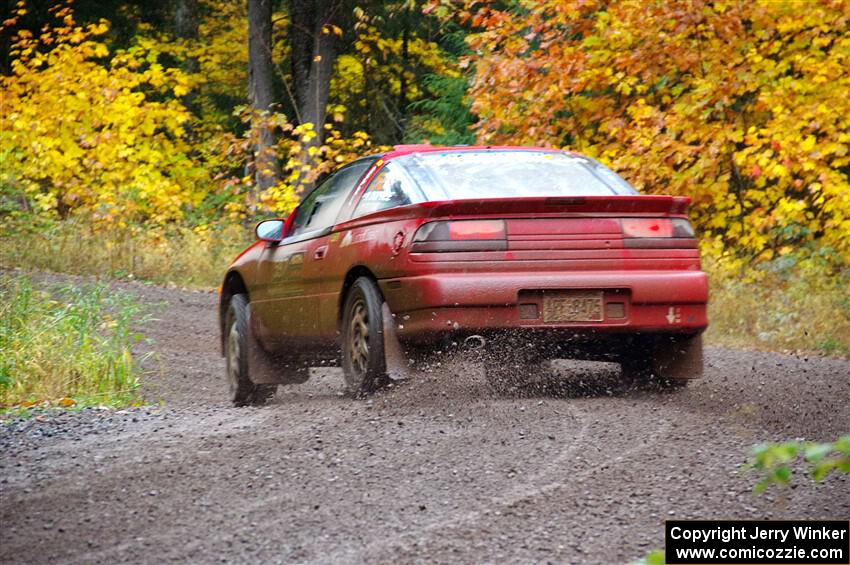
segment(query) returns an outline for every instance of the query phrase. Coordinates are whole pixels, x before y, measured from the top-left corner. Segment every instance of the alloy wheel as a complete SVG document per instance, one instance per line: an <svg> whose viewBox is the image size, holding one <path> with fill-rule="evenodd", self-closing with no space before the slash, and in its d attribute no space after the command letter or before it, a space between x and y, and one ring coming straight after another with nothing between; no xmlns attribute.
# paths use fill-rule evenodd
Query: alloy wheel
<svg viewBox="0 0 850 565"><path fill-rule="evenodd" d="M368 310L365 304L362 300L358 300L352 307L352 313L349 330L349 353L352 366L358 375L363 375L368 371L369 355L369 323Z"/></svg>
<svg viewBox="0 0 850 565"><path fill-rule="evenodd" d="M227 373L229 390L232 397L235 394L239 386L241 376L240 371L241 352L240 347L240 337L237 324L233 323L228 334L227 351Z"/></svg>

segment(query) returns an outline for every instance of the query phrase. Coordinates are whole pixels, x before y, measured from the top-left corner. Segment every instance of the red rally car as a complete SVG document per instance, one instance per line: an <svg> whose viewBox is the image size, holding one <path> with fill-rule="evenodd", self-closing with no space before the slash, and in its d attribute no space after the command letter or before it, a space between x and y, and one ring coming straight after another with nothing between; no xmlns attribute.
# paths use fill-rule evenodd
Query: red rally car
<svg viewBox="0 0 850 565"><path fill-rule="evenodd" d="M232 401L238 405L264 402L280 384L304 382L310 366L339 362L349 390L356 395L373 392L420 354L453 348L482 350L487 378L499 391L523 384L555 358L607 359L621 363L625 379L653 378L673 386L702 374L701 333L706 329L707 277L701 269L697 242L687 217L688 197L641 195L617 174L594 160L574 153L540 148L399 146L384 154L361 158L344 166L314 189L288 218L262 221L256 227L257 241L236 258L225 275L220 296L220 326Z"/></svg>

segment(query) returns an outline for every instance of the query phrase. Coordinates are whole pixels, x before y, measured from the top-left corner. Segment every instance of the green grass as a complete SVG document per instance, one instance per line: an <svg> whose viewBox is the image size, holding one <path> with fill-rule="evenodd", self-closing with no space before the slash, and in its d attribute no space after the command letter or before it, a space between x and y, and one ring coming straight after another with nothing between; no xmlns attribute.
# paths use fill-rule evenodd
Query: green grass
<svg viewBox="0 0 850 565"><path fill-rule="evenodd" d="M48 291L36 288L28 276L0 275L0 408L38 403L117 406L131 404L137 401L136 391L140 372L139 361L131 353L132 344L145 337L133 330L145 317L142 306L127 294L114 291L101 284L80 288L68 285L53 288Z"/></svg>

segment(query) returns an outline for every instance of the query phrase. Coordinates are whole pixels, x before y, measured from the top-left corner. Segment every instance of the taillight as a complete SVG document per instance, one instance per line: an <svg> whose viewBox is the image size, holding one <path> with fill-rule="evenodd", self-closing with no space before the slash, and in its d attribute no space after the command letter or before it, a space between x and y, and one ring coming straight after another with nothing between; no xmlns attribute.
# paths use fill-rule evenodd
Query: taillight
<svg viewBox="0 0 850 565"><path fill-rule="evenodd" d="M672 237L673 230L671 220L667 219L622 219L622 228L624 237L638 238Z"/></svg>
<svg viewBox="0 0 850 565"><path fill-rule="evenodd" d="M472 221L456 221L447 223L449 236L451 240L506 240L506 232L504 220L474 220Z"/></svg>
<svg viewBox="0 0 850 565"><path fill-rule="evenodd" d="M461 220L457 221L440 221L427 223L421 226L414 236L411 251L416 253L429 252L464 251L490 251L507 249L507 238L505 222L501 220Z"/></svg>
<svg viewBox="0 0 850 565"><path fill-rule="evenodd" d="M670 237L681 238L689 238L694 236L693 230L689 222L684 219L652 219L630 218L621 220L622 228L624 237L631 238L666 238Z"/></svg>
<svg viewBox="0 0 850 565"><path fill-rule="evenodd" d="M688 220L680 218L664 219L627 218L621 220L622 229L626 247L696 247L693 229Z"/></svg>

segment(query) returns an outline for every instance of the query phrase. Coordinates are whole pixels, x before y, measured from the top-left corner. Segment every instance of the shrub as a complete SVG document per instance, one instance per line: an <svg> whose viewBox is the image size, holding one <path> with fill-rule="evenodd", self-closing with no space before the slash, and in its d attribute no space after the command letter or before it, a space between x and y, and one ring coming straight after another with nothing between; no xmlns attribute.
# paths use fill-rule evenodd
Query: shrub
<svg viewBox="0 0 850 565"><path fill-rule="evenodd" d="M808 464L811 477L816 481L820 481L833 471L850 474L850 435L839 437L835 442L822 443L798 441L792 441L777 443L764 443L755 446L752 450L748 468L759 471L764 477L756 484L754 491L758 493L763 492L770 484L788 485L792 475L791 465L800 457Z"/></svg>
<svg viewBox="0 0 850 565"><path fill-rule="evenodd" d="M31 402L51 401L70 397L83 404L125 404L133 401L138 384L139 364L131 350L133 344L144 337L132 328L144 320L143 308L128 294L113 291L102 284L81 288L69 285L54 288L49 292L35 288L30 278L25 276L0 275L0 408Z"/></svg>
<svg viewBox="0 0 850 565"><path fill-rule="evenodd" d="M708 341L714 344L729 346L753 346L771 349L816 350L835 355L850 355L850 301L847 291L850 286L850 269L838 270L830 266L830 260L820 258L825 251L807 252L802 251L742 272L729 270L721 264L710 261L704 266L711 276Z"/></svg>

